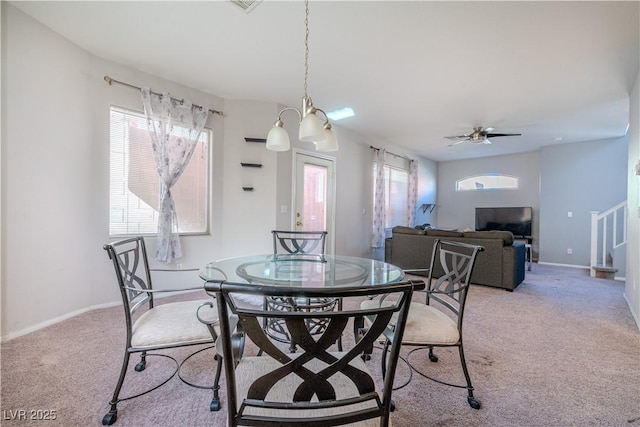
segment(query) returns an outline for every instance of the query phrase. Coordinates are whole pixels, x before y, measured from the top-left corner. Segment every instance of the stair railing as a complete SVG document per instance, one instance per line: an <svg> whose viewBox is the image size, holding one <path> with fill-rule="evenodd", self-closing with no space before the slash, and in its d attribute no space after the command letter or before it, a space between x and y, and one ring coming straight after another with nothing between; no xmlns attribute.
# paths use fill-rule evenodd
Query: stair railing
<svg viewBox="0 0 640 427"><path fill-rule="evenodd" d="M624 201L603 212L591 211L591 240L590 273L591 277L595 277L596 273L594 267L599 266L607 267L607 252L626 244L627 202ZM620 221L622 224L620 230Z"/></svg>

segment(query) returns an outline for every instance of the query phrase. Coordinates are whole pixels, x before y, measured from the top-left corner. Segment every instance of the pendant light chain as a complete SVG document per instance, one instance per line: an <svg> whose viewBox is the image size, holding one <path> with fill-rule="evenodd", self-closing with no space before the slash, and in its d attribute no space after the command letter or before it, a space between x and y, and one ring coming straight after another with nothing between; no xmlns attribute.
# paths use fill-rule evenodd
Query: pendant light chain
<svg viewBox="0 0 640 427"><path fill-rule="evenodd" d="M323 110L315 107L307 94L308 86L309 62L309 0L305 0L305 36L304 43L305 47L304 58L304 95L302 99L302 107L299 111L297 108L287 107L281 110L272 128L269 132L266 139L266 149L274 151L285 151L289 150L291 146L289 136L284 127L284 123L281 118L282 114L286 111L292 110L297 112L299 120L299 126L298 139L302 142L309 142L314 144L317 151L326 152L338 150L338 142L327 115ZM317 115L322 114L323 118Z"/></svg>
<svg viewBox="0 0 640 427"><path fill-rule="evenodd" d="M305 57L305 61L304 84L304 97L307 98L307 85L308 71L309 49L308 45L309 31L308 19L309 13L308 0L305 0Z"/></svg>

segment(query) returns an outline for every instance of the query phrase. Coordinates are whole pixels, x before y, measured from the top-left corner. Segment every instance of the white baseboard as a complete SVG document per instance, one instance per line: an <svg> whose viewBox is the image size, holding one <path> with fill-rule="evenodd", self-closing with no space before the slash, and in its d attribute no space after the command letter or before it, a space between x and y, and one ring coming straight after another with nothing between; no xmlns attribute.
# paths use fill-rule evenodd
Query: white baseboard
<svg viewBox="0 0 640 427"><path fill-rule="evenodd" d="M63 321L92 310L111 307L119 305L123 305L121 301L117 301L96 305L76 310L71 312L26 328L21 330L9 333L1 338L0 342L5 342L10 340L27 334Z"/></svg>
<svg viewBox="0 0 640 427"><path fill-rule="evenodd" d="M633 317L639 330L640 330L640 313L635 313L631 303L627 297L627 296L626 292L623 292L623 297L627 303L629 310Z"/></svg>
<svg viewBox="0 0 640 427"><path fill-rule="evenodd" d="M6 334L0 338L0 342L5 342L10 340L58 323L89 311L116 306L122 305L122 301L115 301L91 306L77 310L71 312L20 330ZM186 290L184 291L176 291L166 295L160 293L154 296L159 299L197 291L191 290Z"/></svg>
<svg viewBox="0 0 640 427"><path fill-rule="evenodd" d="M547 262L539 262L537 263L543 265L558 266L565 267L583 269L587 269L587 270L591 267L587 266L578 265L568 264L553 263Z"/></svg>
<svg viewBox="0 0 640 427"><path fill-rule="evenodd" d="M558 266L565 267L583 269L589 270L591 266L586 266L567 264L554 263L546 262L538 262L538 264L554 266ZM626 281L626 277L623 277L617 276L612 279L618 281Z"/></svg>

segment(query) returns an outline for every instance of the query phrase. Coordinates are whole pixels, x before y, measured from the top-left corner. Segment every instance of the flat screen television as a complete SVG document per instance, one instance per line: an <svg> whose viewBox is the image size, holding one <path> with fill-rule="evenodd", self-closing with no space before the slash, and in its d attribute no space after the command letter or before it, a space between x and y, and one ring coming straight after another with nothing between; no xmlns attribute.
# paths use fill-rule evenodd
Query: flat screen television
<svg viewBox="0 0 640 427"><path fill-rule="evenodd" d="M496 230L512 232L516 236L532 236L532 207L477 207L475 211L475 227L477 231L489 231Z"/></svg>

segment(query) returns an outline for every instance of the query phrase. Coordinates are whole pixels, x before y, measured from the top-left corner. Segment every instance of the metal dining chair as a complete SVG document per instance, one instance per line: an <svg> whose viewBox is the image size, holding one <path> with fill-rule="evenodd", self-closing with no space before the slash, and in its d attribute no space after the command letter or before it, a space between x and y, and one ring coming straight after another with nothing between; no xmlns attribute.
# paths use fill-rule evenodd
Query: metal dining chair
<svg viewBox="0 0 640 427"><path fill-rule="evenodd" d="M273 242L273 257L284 256L304 256L310 262L324 262L327 231L296 231L272 230ZM264 298L265 309L273 311L293 311L320 312L330 311L341 308L341 301L337 298L330 297L311 299L293 296L284 299L273 296L268 296ZM264 331L273 338L282 342L290 343L290 350L295 353L296 347L295 338L290 335L287 329L281 323L281 319L273 318L264 318ZM307 329L316 335L322 333L326 325L327 319L323 317L317 317L307 319ZM338 343L339 348L343 348L341 338Z"/></svg>
<svg viewBox="0 0 640 427"><path fill-rule="evenodd" d="M473 245L453 241L435 240L429 269L424 303L417 301L411 303L402 343L403 346L414 347L405 358L412 371L428 379L444 385L467 389L468 395L467 399L470 406L478 410L482 405L473 393L474 389L466 363L463 344L463 321L468 291L477 254L485 249L481 246ZM416 363L412 363L411 356L420 350L428 349L428 359L434 363L439 360L433 350L436 347L454 347L458 349L459 357L466 383L462 385L444 381L426 373L416 367ZM379 299L370 299L364 301L360 306L367 308L385 303ZM390 343L385 343L383 354L387 349ZM383 356L382 361L383 373L385 369Z"/></svg>
<svg viewBox="0 0 640 427"><path fill-rule="evenodd" d="M327 231L294 231L272 230L273 240L273 252L275 256L282 253L289 254L311 254L324 255L325 251Z"/></svg>
<svg viewBox="0 0 640 427"><path fill-rule="evenodd" d="M219 328L209 329L199 321L196 312L206 299L174 302L159 304L155 296L200 289L203 298L207 298L202 286L195 288L184 288L169 290L157 290L153 287L144 238L139 236L118 241L104 246L113 264L123 303L126 329L126 340L122 365L110 405L110 410L103 418L102 425L110 425L116 422L118 413L117 403L141 396L155 390L166 383L177 374L182 381L193 387L212 390L213 396L209 406L211 411L220 410L219 383L222 366L220 357L215 351L213 357L217 366L213 385L199 385L186 380L181 374L181 367L193 356L214 346ZM126 397L121 397L120 393L129 369L129 362L132 354L140 354L140 360L135 366L134 370L139 373L146 369L148 357L160 357L173 360L175 368L169 371L161 383L145 391ZM157 351L197 345L209 345L193 352L180 363L172 356ZM217 308L211 307L206 311L199 311L200 316L213 323L217 322L218 316Z"/></svg>
<svg viewBox="0 0 640 427"><path fill-rule="evenodd" d="M227 394L228 425L279 426L333 426L347 424L351 426L389 425L389 418L393 380L409 305L414 288L424 287L424 282L403 282L379 286L362 286L330 288L297 288L223 282L206 282L205 288L215 296L220 317L220 345L223 356ZM323 299L331 295L344 300L352 309L324 313L328 320L326 327L320 335L313 334L307 327L307 321L317 314L305 311L274 311L256 308L243 302L255 295L272 296L284 299L301 296L310 299ZM389 343L385 376L373 375L360 356L364 349L372 344L382 333ZM262 323L264 317L278 318L291 336L295 336L301 352L293 354L284 346L265 333ZM367 317L370 325L368 331L342 351L335 352L330 349L343 333L344 329L356 317ZM370 294L390 294L395 296L395 304L359 309L359 300ZM262 355L237 357L237 333L245 335L261 350ZM394 319L393 328L389 328L389 322ZM203 319L203 324L214 325ZM242 330L235 329L236 323Z"/></svg>

